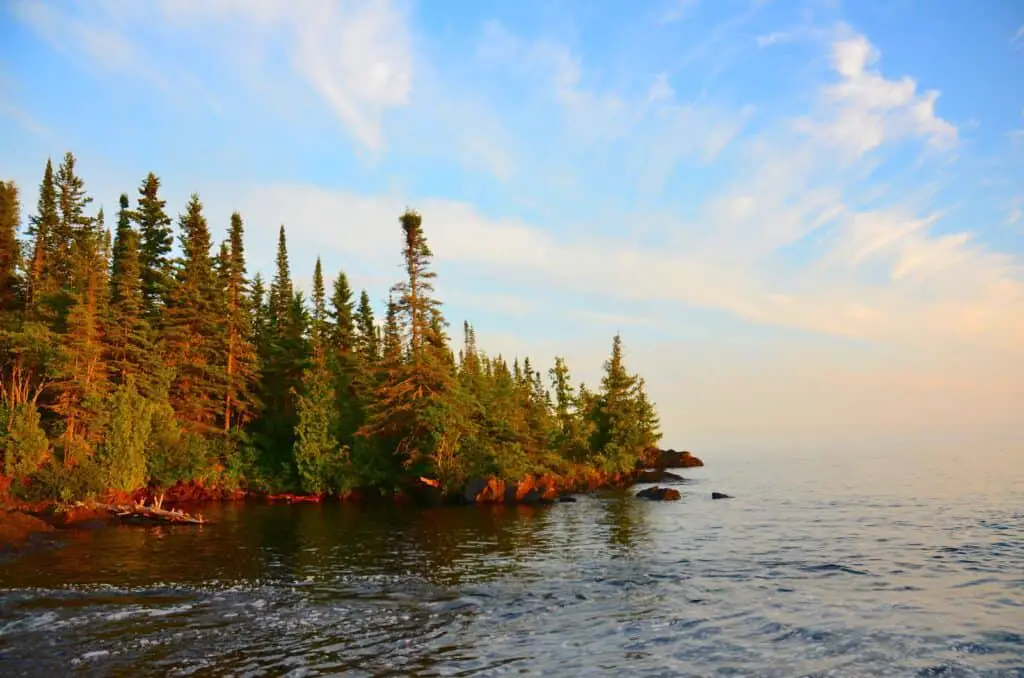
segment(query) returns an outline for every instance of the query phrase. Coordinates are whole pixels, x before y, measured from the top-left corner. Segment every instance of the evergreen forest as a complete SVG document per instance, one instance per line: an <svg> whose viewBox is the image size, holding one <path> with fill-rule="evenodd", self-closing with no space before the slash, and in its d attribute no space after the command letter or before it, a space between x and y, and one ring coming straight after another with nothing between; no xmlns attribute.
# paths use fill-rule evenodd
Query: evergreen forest
<svg viewBox="0 0 1024 678"><path fill-rule="evenodd" d="M467 321L454 339L435 291L432 256L420 214L410 210L399 216L404 274L375 305L367 291L353 291L343 270L336 269L330 290L318 258L308 294L294 288L284 226L279 230L275 270L269 279L247 271L243 215L207 215L197 194L172 218L155 174L144 177L133 194L122 194L115 215L96 208L70 152L55 166L47 160L34 211L25 206L15 182L0 182L0 445L3 477L24 498L69 500L191 481L221 488L343 496L362 487L390 493L421 477L436 480L443 489L456 490L472 477L520 478L529 473L569 474L583 469L608 474L632 471L640 454L660 439L658 418L641 378L626 369L620 337L615 335L600 384L594 389L575 383L563 358L543 373L527 358L508 360L479 350L473 328Z"/></svg>

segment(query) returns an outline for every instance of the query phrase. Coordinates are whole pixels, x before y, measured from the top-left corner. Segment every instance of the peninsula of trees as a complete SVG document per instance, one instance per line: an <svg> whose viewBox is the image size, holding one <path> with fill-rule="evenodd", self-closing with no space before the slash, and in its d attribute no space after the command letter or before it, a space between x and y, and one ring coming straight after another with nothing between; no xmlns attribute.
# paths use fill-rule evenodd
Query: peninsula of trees
<svg viewBox="0 0 1024 678"><path fill-rule="evenodd" d="M70 152L56 169L47 160L36 208L23 230L18 186L0 181L0 445L3 475L24 498L67 500L193 480L215 487L344 495L360 487L389 492L422 477L452 492L474 477L515 480L527 474L590 471L608 475L629 472L660 437L658 419L641 379L625 369L619 336L615 336L599 389L574 384L562 358L543 375L527 358L511 362L478 349L472 325L464 323L461 347L452 350L440 301L434 296L432 258L419 213L407 211L400 216L405 277L388 291L383 322L377 321L368 292L354 293L341 270L328 292L318 258L309 297L293 287L283 225L278 236L276 270L271 280L247 274L241 214L224 215L225 238L216 244L199 196L194 193L177 220L177 239L155 174L144 177L133 200L125 193L112 220L93 206Z"/></svg>

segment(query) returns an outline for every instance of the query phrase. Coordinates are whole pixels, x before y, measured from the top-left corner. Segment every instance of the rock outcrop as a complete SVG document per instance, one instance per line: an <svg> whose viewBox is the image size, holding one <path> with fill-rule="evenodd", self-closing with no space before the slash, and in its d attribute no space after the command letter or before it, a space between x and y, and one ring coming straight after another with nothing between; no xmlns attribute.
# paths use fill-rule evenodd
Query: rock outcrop
<svg viewBox="0 0 1024 678"><path fill-rule="evenodd" d="M0 553L7 551L17 551L30 541L35 535L49 533L54 531L54 527L40 518L17 511L0 510Z"/></svg>
<svg viewBox="0 0 1024 678"><path fill-rule="evenodd" d="M693 455L688 451L678 451L671 449L652 448L646 450L640 461L639 467L647 469L688 468L700 467L704 465L701 459Z"/></svg>
<svg viewBox="0 0 1024 678"><path fill-rule="evenodd" d="M671 488L664 488L655 486L641 491L636 494L636 497L646 499L660 501L672 501L679 500L681 496L678 490Z"/></svg>

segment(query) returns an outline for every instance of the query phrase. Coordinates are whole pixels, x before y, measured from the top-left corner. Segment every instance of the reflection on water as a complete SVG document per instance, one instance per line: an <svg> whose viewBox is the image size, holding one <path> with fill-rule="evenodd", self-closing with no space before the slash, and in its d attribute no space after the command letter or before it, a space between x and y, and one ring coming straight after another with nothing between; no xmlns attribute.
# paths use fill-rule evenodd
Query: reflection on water
<svg viewBox="0 0 1024 678"><path fill-rule="evenodd" d="M63 545L0 563L0 675L329 675L549 673L559 674L742 675L1022 675L1024 666L1024 477L1012 458L994 457L989 467L971 472L937 462L899 469L852 464L848 459L791 459L785 474L765 474L759 463L733 462L693 471L680 502L641 502L625 492L604 492L548 507L456 507L421 510L343 505L228 505L203 508L214 523L203 526L134 527L63 533ZM710 489L727 489L737 500L712 502Z"/></svg>

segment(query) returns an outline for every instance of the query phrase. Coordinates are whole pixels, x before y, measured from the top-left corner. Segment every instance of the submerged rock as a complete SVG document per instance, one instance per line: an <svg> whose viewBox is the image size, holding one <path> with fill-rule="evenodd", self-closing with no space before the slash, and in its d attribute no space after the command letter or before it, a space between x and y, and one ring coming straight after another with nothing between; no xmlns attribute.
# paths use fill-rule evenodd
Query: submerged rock
<svg viewBox="0 0 1024 678"><path fill-rule="evenodd" d="M636 483L657 483L661 482L672 483L683 483L686 479L679 475L663 469L648 469L639 473L636 478Z"/></svg>
<svg viewBox="0 0 1024 678"><path fill-rule="evenodd" d="M0 552L7 550L16 550L31 539L35 535L54 531L54 527L42 519L17 511L8 511L0 509Z"/></svg>
<svg viewBox="0 0 1024 678"><path fill-rule="evenodd" d="M572 496L565 495L558 497L557 501L560 503L576 503L577 499Z"/></svg>
<svg viewBox="0 0 1024 678"><path fill-rule="evenodd" d="M678 490L671 488L664 488L656 486L641 491L636 494L636 498L641 498L659 501L670 501L679 500L681 496Z"/></svg>
<svg viewBox="0 0 1024 678"><path fill-rule="evenodd" d="M732 497L727 494L719 492L712 492L712 499L731 499Z"/></svg>

